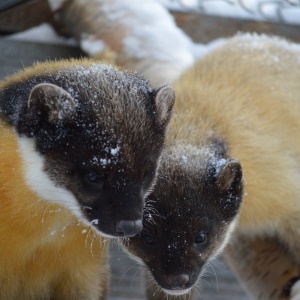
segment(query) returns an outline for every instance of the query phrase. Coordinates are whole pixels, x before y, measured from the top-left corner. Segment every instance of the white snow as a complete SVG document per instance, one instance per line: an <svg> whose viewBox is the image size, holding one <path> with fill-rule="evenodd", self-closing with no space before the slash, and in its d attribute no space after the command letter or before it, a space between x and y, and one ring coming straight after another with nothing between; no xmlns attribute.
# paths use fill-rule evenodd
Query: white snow
<svg viewBox="0 0 300 300"><path fill-rule="evenodd" d="M183 155L181 157L184 163L186 163L188 159L187 156Z"/></svg>
<svg viewBox="0 0 300 300"><path fill-rule="evenodd" d="M98 23L102 28L104 23L107 29L99 29L98 35L92 27L90 32L83 32L81 38L81 46L88 55L97 57L106 48L116 51L119 56L127 62L126 67L137 71L145 75L151 82L154 86L161 85L161 82L170 83L177 79L186 69L193 65L196 59L201 57L209 51L215 44L207 45L195 44L190 37L185 34L176 24L174 18L165 7L155 0L147 0L141 4L141 0L113 0L109 1L101 0L93 0L94 5L93 8L98 9L101 20L94 17L95 27ZM121 39L115 40L107 39L107 33L113 32L115 28L116 34ZM88 5L89 1L85 0L77 0L80 5ZM116 43L120 45L114 49ZM219 39L216 43L220 43Z"/></svg>
<svg viewBox="0 0 300 300"><path fill-rule="evenodd" d="M104 166L110 164L111 160L110 162L110 159L104 159L100 158L100 164Z"/></svg>
<svg viewBox="0 0 300 300"><path fill-rule="evenodd" d="M95 225L99 224L99 219L95 219L90 222L92 223L90 224Z"/></svg>
<svg viewBox="0 0 300 300"><path fill-rule="evenodd" d="M222 158L218 160L216 160L215 165L216 169L216 173L219 173L220 169L221 171L222 166L224 166L227 162L227 160L223 158Z"/></svg>
<svg viewBox="0 0 300 300"><path fill-rule="evenodd" d="M65 0L48 0L49 5L52 11L54 11L60 8Z"/></svg>
<svg viewBox="0 0 300 300"><path fill-rule="evenodd" d="M34 27L22 32L13 34L7 37L5 37L5 39L16 40L25 41L38 42L43 43L52 44L73 45L71 46L77 45L77 42L72 38L65 38L58 35L55 31L49 24L45 23L42 24L36 27Z"/></svg>
<svg viewBox="0 0 300 300"><path fill-rule="evenodd" d="M193 145L189 144L184 144L184 145L179 142L177 145L176 143L169 154L168 152L168 157L175 160L183 161L184 164L193 164L196 168L199 167L201 168L201 165L208 162L210 166L214 167L217 173L219 172L223 165L229 161L223 158L218 158L216 155L216 148L209 145L205 145L201 147L197 147ZM195 164L196 161L199 165L197 167Z"/></svg>
<svg viewBox="0 0 300 300"><path fill-rule="evenodd" d="M111 148L111 152L110 150L111 155L115 156L116 155L119 153L120 147L120 146L115 147L117 148Z"/></svg>
<svg viewBox="0 0 300 300"><path fill-rule="evenodd" d="M190 64L192 60L188 50L191 44L191 40L176 26L174 20L169 13L158 4L151 0L142 5L136 5L136 1L128 0L126 1L122 1L122 5L127 7L124 8L131 12L134 17L127 20L128 24L133 30L132 34L124 41L129 56L138 55L142 58L146 58L150 51L152 57L154 52L158 60L165 59L166 50L171 61L178 61L184 64ZM172 49L171 54L169 49Z"/></svg>
<svg viewBox="0 0 300 300"><path fill-rule="evenodd" d="M96 54L96 53L100 53L104 51L106 47L105 43L103 40L97 39L94 35L90 35L83 33L82 33L80 41L80 45L81 49L87 53L92 56Z"/></svg>

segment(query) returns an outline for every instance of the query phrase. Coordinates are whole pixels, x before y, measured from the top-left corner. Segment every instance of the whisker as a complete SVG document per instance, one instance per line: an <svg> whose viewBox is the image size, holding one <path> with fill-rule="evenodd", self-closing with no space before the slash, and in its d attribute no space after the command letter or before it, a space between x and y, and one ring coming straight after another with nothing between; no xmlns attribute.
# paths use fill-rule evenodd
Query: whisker
<svg viewBox="0 0 300 300"><path fill-rule="evenodd" d="M94 236L90 237L90 242L91 240L90 246L90 250L92 257L94 257L93 250L93 245L95 237L95 233L96 232L92 231L93 235ZM89 230L89 234L90 236L91 229Z"/></svg>
<svg viewBox="0 0 300 300"><path fill-rule="evenodd" d="M198 282L195 284L195 285L193 290L197 292L196 293L200 296L198 297L200 298L203 296L201 295L202 289Z"/></svg>
<svg viewBox="0 0 300 300"><path fill-rule="evenodd" d="M44 220L47 209L52 205L52 203L48 203L48 205L46 207L42 216L42 223L44 223Z"/></svg>
<svg viewBox="0 0 300 300"><path fill-rule="evenodd" d="M208 263L208 266L212 269L214 277L215 277L217 288L217 292L219 289L219 284L217 274L213 266L213 261L212 261Z"/></svg>
<svg viewBox="0 0 300 300"><path fill-rule="evenodd" d="M136 270L133 276L132 275L131 286L132 288L132 285L136 276L140 271L139 267L138 269L137 267Z"/></svg>
<svg viewBox="0 0 300 300"><path fill-rule="evenodd" d="M129 265L131 266L128 266L119 280L119 284L121 281L124 277L128 271L135 267L134 265Z"/></svg>

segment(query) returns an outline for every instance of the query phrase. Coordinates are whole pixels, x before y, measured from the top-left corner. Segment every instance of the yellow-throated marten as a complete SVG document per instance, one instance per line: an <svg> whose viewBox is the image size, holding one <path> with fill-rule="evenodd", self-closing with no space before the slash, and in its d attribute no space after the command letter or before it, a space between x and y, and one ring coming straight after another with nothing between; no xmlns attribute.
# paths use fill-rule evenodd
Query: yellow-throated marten
<svg viewBox="0 0 300 300"><path fill-rule="evenodd" d="M174 94L171 88L165 87L155 90L140 76L86 60L81 60L41 63L4 80L0 85L0 232L1 239L0 256L0 299L99 299L105 295L106 274L106 248L98 234L105 236L131 236L142 230L142 219L144 199L153 184L167 126L174 101Z"/></svg>
<svg viewBox="0 0 300 300"><path fill-rule="evenodd" d="M244 34L232 38L203 58L175 84L176 96L175 114L171 126L168 145L163 156L164 163L160 169L156 187L148 201L153 207L145 211L149 216L144 219L144 231L124 244L127 249L147 266L160 287L167 293L176 295L189 292L200 276L206 263L222 248L232 232L234 217L243 198L237 230L240 234L248 236L276 236L293 257L296 263L300 265L300 141L297 137L300 131L300 46L276 37L272 37ZM217 194L221 191L227 191L227 194ZM241 197L242 185L245 196ZM155 220L151 222L151 211ZM230 219L225 215L229 212Z"/></svg>
<svg viewBox="0 0 300 300"><path fill-rule="evenodd" d="M124 249L147 266L158 285L164 292L170 295L181 295L189 292L197 282L209 262L221 252L227 243L231 233L235 226L243 195L242 170L239 162L227 158L223 148L216 142L213 149L205 148L197 148L190 145L184 146L169 147L163 153L154 190L149 196L146 202L144 221L144 227L141 233L123 242ZM155 284L148 284L148 294L150 299L164 299Z"/></svg>

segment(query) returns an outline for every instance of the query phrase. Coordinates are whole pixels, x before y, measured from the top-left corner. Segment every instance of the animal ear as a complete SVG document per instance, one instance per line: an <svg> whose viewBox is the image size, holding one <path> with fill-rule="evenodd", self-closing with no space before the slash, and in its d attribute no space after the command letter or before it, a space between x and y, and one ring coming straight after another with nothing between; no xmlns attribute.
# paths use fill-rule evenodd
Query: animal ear
<svg viewBox="0 0 300 300"><path fill-rule="evenodd" d="M242 167L238 161L234 160L230 160L225 163L221 168L217 175L217 180L216 182L220 193L219 204L219 208L222 214L223 218L230 220L236 217L240 209L243 197Z"/></svg>
<svg viewBox="0 0 300 300"><path fill-rule="evenodd" d="M155 98L154 99L154 103L156 111L157 119L159 125L167 125L171 118L174 104L175 102L175 92L173 88L169 86L162 86L156 90Z"/></svg>
<svg viewBox="0 0 300 300"><path fill-rule="evenodd" d="M46 115L48 118L48 122L55 123L60 120L64 120L72 118L76 113L76 108L75 101L71 95L66 91L60 87L53 84L47 83L40 83L33 88L30 93L28 101L28 109L31 110L35 109Z"/></svg>
<svg viewBox="0 0 300 300"><path fill-rule="evenodd" d="M217 174L217 178L216 182L218 187L220 191L225 192L226 192L232 189L240 188L242 185L242 168L239 162L233 159L226 162L221 167Z"/></svg>

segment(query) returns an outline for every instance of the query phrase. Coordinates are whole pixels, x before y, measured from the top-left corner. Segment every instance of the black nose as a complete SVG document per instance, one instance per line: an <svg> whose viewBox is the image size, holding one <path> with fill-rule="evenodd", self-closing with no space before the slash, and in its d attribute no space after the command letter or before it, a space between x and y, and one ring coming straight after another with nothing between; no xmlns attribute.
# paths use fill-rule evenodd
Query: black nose
<svg viewBox="0 0 300 300"><path fill-rule="evenodd" d="M165 280L168 285L173 289L183 288L186 286L190 279L188 275L186 274L179 274L177 275L169 275L165 276Z"/></svg>
<svg viewBox="0 0 300 300"><path fill-rule="evenodd" d="M142 220L138 220L132 221L120 220L122 221L117 222L115 229L117 234L122 237L131 237L142 231L143 227L143 225Z"/></svg>

